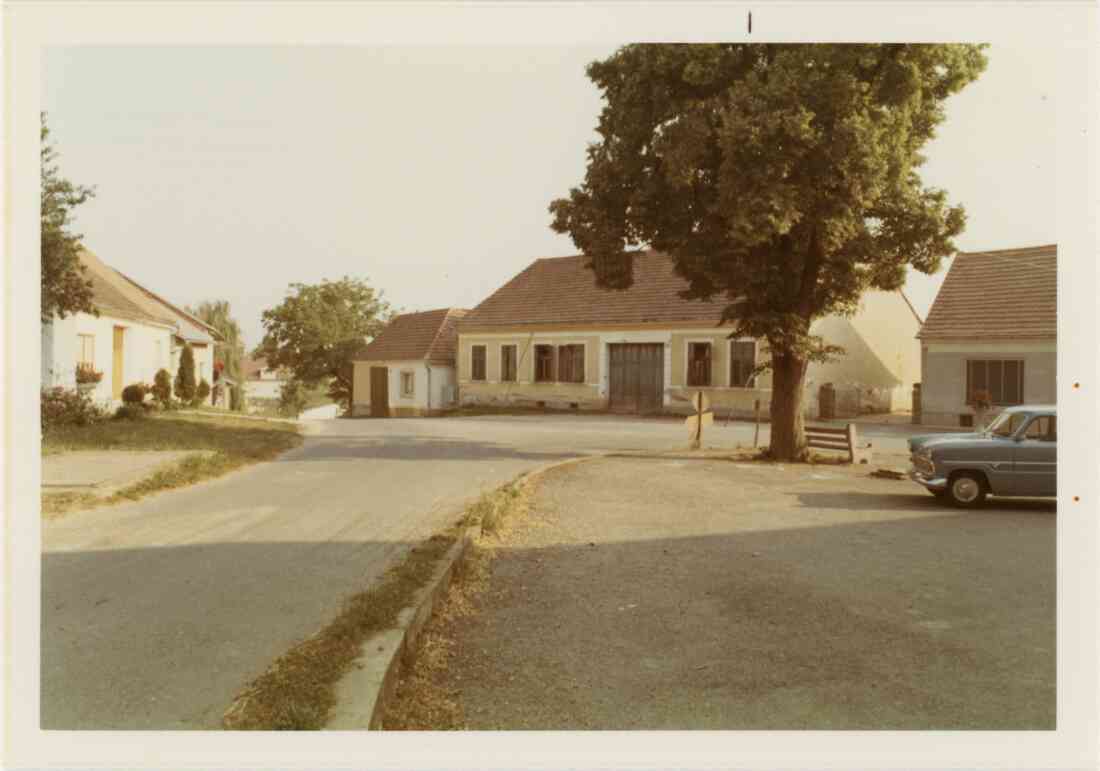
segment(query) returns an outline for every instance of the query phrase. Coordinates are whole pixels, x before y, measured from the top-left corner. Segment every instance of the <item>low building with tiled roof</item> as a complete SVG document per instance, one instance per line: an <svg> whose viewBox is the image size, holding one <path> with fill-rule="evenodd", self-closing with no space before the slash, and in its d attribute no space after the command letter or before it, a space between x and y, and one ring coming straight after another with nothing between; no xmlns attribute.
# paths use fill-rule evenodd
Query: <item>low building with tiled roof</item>
<svg viewBox="0 0 1100 771"><path fill-rule="evenodd" d="M352 414L380 417L434 414L454 403L455 361L457 344L456 323L468 313L465 309L446 308L396 315L354 362Z"/></svg>
<svg viewBox="0 0 1100 771"><path fill-rule="evenodd" d="M214 329L104 262L90 250L84 249L78 254L85 278L91 285L94 314L81 312L52 319L42 325L42 386L85 387L97 401L104 403L119 402L124 386L136 383L152 383L158 370L166 369L174 378L183 344L191 345L195 355L197 378L212 383L214 348L221 338Z"/></svg>
<svg viewBox="0 0 1100 771"><path fill-rule="evenodd" d="M1057 294L1057 246L1053 245L978 252L961 252L955 257L919 334L922 359L921 396L921 422L931 425L972 426L976 414L971 404L978 392L986 392L992 403L991 417L1004 407L1016 404L1054 404L1056 400Z"/></svg>
<svg viewBox="0 0 1100 771"><path fill-rule="evenodd" d="M709 301L684 299L688 282L676 273L668 255L649 251L633 255L633 286L624 290L599 289L583 255L538 259L493 293L458 323L458 397L463 404L518 405L639 412L685 411L689 394L703 390L720 414L752 415L758 402L765 417L770 406L771 382L768 372L753 378L749 374L767 354L762 340L729 339L730 326L718 326L725 306L736 298L719 297ZM915 336L921 322L901 292L867 292L854 318L828 317L817 321L813 330L849 352L836 362L811 365L807 375L806 411L812 418L818 414L818 388L831 382L837 394L837 417L867 411L887 411L911 405L911 387L919 375L919 349Z"/></svg>

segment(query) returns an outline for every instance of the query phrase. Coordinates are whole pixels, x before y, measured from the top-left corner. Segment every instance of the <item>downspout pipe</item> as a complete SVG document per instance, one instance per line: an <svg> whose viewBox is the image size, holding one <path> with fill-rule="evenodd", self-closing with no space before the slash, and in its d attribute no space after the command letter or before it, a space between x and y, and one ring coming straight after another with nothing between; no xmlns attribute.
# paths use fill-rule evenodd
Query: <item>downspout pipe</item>
<svg viewBox="0 0 1100 771"><path fill-rule="evenodd" d="M431 400L432 396L431 383L431 376L432 370L429 362L425 362L427 374L427 411L430 415L431 409Z"/></svg>

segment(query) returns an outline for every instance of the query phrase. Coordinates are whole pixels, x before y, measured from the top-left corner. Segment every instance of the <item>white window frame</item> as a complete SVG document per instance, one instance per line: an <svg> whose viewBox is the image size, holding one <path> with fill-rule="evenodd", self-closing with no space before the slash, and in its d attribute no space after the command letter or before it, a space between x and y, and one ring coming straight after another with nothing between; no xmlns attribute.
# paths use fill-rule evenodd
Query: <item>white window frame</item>
<svg viewBox="0 0 1100 771"><path fill-rule="evenodd" d="M416 384L415 370L399 370L399 393L402 398L415 398ZM407 391L405 388L405 377L408 376L411 386Z"/></svg>
<svg viewBox="0 0 1100 771"><path fill-rule="evenodd" d="M86 366L92 369L95 369L95 334L78 333L78 348L77 367ZM86 338L90 341L91 355L90 361L83 358L84 354L84 339Z"/></svg>

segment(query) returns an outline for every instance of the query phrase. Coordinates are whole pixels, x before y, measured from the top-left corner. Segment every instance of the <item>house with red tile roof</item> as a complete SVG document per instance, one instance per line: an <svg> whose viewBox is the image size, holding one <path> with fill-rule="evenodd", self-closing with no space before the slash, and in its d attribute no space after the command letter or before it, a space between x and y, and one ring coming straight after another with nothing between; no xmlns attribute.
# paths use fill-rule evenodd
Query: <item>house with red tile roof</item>
<svg viewBox="0 0 1100 771"><path fill-rule="evenodd" d="M461 319L458 324L457 375L459 399L462 404L527 405L580 410L595 409L637 413L688 412L690 394L704 390L717 414L752 416L757 401L765 418L770 406L771 380L768 372L752 377L753 368L768 356L764 341L748 338L730 339L731 324L720 324L724 307L737 298L685 299L681 294L689 287L666 255L649 251L634 254L634 282L628 290L599 289L583 255L536 260ZM819 318L812 330L847 350L836 362L811 365L807 375L806 414L817 417L819 387L831 382L837 396L837 417L873 411L892 411L910 406L912 385L919 377L919 348L915 337L921 321L901 291L866 293L855 316Z"/></svg>
<svg viewBox="0 0 1100 771"><path fill-rule="evenodd" d="M397 315L387 325L367 346L362 354L354 360L352 408L352 416L394 417L432 415L453 405L455 398L455 362L457 343L456 323L468 313L465 309L444 308L435 310Z"/></svg>
<svg viewBox="0 0 1100 771"><path fill-rule="evenodd" d="M974 426L975 411L971 403L976 392L986 391L992 404L988 417L1013 404L1052 404L1056 403L1057 325L1057 248L1055 244L1033 247L957 254L919 333L921 352L921 422L929 425Z"/></svg>
<svg viewBox="0 0 1100 771"><path fill-rule="evenodd" d="M195 355L197 380L203 378L212 384L214 347L222 341L216 330L105 263L91 251L84 249L78 255L85 277L91 284L94 314L81 312L53 318L41 325L42 358L41 383L43 387L76 387L79 373L95 373L101 379L83 385L96 401L106 404L120 403L122 388L133 383L152 383L158 370L165 369L174 377L183 346L190 345Z"/></svg>

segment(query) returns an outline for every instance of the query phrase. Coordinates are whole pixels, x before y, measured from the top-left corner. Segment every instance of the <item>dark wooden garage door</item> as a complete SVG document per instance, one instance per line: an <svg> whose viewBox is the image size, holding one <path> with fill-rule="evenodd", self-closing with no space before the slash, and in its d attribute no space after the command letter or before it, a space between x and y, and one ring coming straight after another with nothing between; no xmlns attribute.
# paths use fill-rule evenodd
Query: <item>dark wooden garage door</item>
<svg viewBox="0 0 1100 771"><path fill-rule="evenodd" d="M663 385L664 345L658 344L613 344L609 346L609 409L619 412L648 413L660 411L662 405Z"/></svg>
<svg viewBox="0 0 1100 771"><path fill-rule="evenodd" d="M372 417L387 417L389 413L388 406L388 367L370 367L370 413Z"/></svg>

